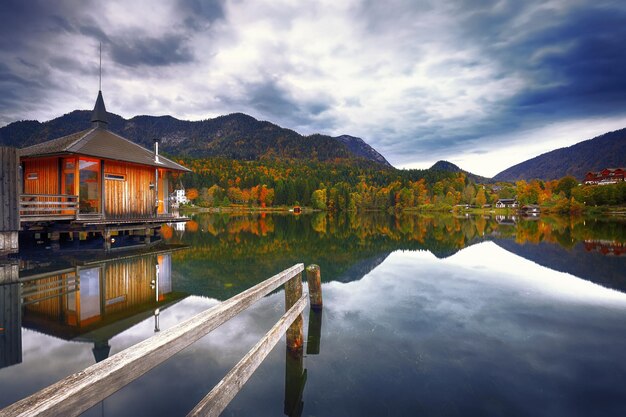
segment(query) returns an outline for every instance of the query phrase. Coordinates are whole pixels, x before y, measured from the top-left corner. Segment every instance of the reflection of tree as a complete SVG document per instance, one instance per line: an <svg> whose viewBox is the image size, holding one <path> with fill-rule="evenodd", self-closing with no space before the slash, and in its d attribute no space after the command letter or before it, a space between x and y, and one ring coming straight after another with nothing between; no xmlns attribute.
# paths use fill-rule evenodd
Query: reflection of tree
<svg viewBox="0 0 626 417"><path fill-rule="evenodd" d="M316 213L309 215L239 215L217 214L195 216L192 225L183 236L184 242L192 246L189 250L174 254L180 279L195 287L184 289L189 292L203 294L224 298L240 291L292 264L299 262L321 264L323 281L345 280L344 276L357 277L351 272L358 263L358 270L366 273L366 268L376 266L387 254L397 250L427 250L439 257L447 257L472 244L486 239L505 238L524 244L552 243L568 248L585 239L598 238L626 241L626 223L563 217L545 217L533 220L516 219L515 223L499 224L493 219L484 216L470 217L454 217L450 215L389 215L378 212L357 215L353 213L339 214ZM189 277L207 277L200 283L193 281Z"/></svg>

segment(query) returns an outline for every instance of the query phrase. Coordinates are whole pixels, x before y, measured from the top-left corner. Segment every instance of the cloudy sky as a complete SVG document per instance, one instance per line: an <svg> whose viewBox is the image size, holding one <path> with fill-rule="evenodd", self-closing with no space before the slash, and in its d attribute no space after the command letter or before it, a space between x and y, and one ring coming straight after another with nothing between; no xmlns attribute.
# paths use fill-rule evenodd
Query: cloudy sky
<svg viewBox="0 0 626 417"><path fill-rule="evenodd" d="M0 6L0 126L23 119L49 120L76 109L92 109L98 89L98 44L102 42L103 79L102 88L108 110L127 118L140 114L169 115L185 120L200 120L240 111L303 133L348 134L361 137L397 167L425 168L443 158L475 173L490 176L527 158L626 126L626 3L622 0L477 0L473 1L397 0L329 0L304 2L295 0L50 1L3 0Z"/></svg>

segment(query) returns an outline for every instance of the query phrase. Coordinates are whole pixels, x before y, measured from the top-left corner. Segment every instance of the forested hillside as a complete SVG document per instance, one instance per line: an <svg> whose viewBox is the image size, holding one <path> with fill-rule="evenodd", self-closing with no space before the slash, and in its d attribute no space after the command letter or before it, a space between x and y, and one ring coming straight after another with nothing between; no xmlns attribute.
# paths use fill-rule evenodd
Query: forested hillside
<svg viewBox="0 0 626 417"><path fill-rule="evenodd" d="M361 139L345 135L337 138L320 134L304 136L266 121L259 121L248 115L237 113L201 121L184 121L168 116L137 116L127 120L109 112L109 129L147 148L152 148L154 139L160 139L162 151L171 155L201 157L222 157L243 160L263 160L279 158L289 158L319 161L365 159L387 167L391 167L385 158ZM0 129L0 144L18 147L25 147L90 128L91 111L74 111L63 116L44 123L33 121L23 121L12 123Z"/></svg>
<svg viewBox="0 0 626 417"><path fill-rule="evenodd" d="M536 179L548 180L557 179L570 175L580 180L590 171L599 171L605 168L626 167L626 129L620 129L576 144L572 146L555 150L533 158L502 171L493 178L496 181L510 181Z"/></svg>

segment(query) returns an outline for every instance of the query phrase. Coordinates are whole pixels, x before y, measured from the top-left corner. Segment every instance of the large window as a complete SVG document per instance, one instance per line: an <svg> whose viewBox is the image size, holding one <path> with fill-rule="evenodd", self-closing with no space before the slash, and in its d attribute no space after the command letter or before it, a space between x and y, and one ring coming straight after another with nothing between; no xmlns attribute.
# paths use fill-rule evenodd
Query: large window
<svg viewBox="0 0 626 417"><path fill-rule="evenodd" d="M100 192L101 188L100 169L100 160L82 159L79 160L79 190L80 212L83 213L99 213L101 208L101 200Z"/></svg>
<svg viewBox="0 0 626 417"><path fill-rule="evenodd" d="M71 195L76 195L75 188L75 158L65 158L63 161L62 191L62 194Z"/></svg>

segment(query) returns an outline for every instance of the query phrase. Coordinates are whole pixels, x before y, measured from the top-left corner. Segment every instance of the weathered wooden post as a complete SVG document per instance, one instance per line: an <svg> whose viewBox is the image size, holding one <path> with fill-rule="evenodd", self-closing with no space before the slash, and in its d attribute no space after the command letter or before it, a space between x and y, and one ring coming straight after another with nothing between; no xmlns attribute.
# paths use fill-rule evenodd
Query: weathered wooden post
<svg viewBox="0 0 626 417"><path fill-rule="evenodd" d="M112 242L111 241L112 235L110 229L106 228L102 231L103 243L103 249L106 251L110 251L112 246Z"/></svg>
<svg viewBox="0 0 626 417"><path fill-rule="evenodd" d="M78 249L80 246L80 233L75 231L71 233L72 239L72 241L74 249Z"/></svg>
<svg viewBox="0 0 626 417"><path fill-rule="evenodd" d="M301 313L295 320L291 326L287 329L286 334L287 348L293 352L301 354L303 346L303 319ZM288 311L302 296L302 274L299 273L285 283L285 311Z"/></svg>
<svg viewBox="0 0 626 417"><path fill-rule="evenodd" d="M16 148L4 147L0 147L0 256L18 252L19 209L18 207L20 187L19 168L19 160Z"/></svg>
<svg viewBox="0 0 626 417"><path fill-rule="evenodd" d="M321 274L320 269L318 265L312 264L314 265L309 265L306 269L307 282L309 290L310 304L311 308L316 309L321 309L323 305L322 297L321 280Z"/></svg>
<svg viewBox="0 0 626 417"><path fill-rule="evenodd" d="M144 243L146 246L151 244L151 229L149 228L145 228L144 233Z"/></svg>
<svg viewBox="0 0 626 417"><path fill-rule="evenodd" d="M59 250L60 248L60 232L56 231L52 231L49 235L50 239L50 245L52 250Z"/></svg>

